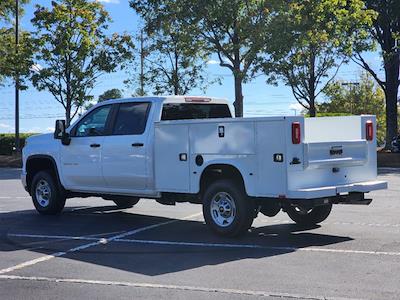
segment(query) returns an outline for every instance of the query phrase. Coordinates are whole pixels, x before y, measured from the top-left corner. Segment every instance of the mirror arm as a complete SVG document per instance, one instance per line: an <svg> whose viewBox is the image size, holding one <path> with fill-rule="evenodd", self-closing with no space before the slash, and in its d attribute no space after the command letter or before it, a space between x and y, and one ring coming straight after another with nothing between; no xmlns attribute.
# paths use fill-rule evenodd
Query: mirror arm
<svg viewBox="0 0 400 300"><path fill-rule="evenodd" d="M62 144L66 146L70 144L71 140L69 133L65 132L62 137L61 140Z"/></svg>

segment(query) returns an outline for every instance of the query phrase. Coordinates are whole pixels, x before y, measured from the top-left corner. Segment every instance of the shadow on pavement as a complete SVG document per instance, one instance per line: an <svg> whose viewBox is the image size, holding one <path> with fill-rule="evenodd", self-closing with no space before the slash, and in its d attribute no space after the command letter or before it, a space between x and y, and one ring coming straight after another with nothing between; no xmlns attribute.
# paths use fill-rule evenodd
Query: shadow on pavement
<svg viewBox="0 0 400 300"><path fill-rule="evenodd" d="M378 175L385 175L400 174L400 168L378 168Z"/></svg>
<svg viewBox="0 0 400 300"><path fill-rule="evenodd" d="M353 240L349 237L313 233L306 230L318 228L306 228L293 224L272 225L256 228L240 239L228 239L214 236L207 228L203 222L180 220L171 224L158 227L126 238L134 240L183 242L224 244L257 245L265 248L238 248L179 245L165 245L130 242L113 242L89 248L79 252L68 253L63 257L77 261L89 263L135 273L153 276L187 270L209 265L217 265L237 260L265 258L295 252L297 248L332 245ZM58 216L40 216L34 211L13 212L0 214L0 253L27 249L38 253L49 254L70 249L77 246L77 241L62 241L44 238L36 239L16 237L8 235L17 233L47 235L80 236L88 236L102 233L106 237L112 236L122 231L127 231L169 221L174 221L174 219L136 214L125 211L115 210L114 206L79 208L68 208L66 212ZM86 244L92 242L81 240L78 245ZM32 248L33 241L36 247Z"/></svg>

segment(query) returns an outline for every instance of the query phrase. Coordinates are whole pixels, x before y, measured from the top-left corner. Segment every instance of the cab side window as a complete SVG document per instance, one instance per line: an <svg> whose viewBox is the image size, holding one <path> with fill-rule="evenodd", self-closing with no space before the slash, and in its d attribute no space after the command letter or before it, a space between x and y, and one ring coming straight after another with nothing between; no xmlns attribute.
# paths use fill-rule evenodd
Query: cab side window
<svg viewBox="0 0 400 300"><path fill-rule="evenodd" d="M115 121L112 134L115 135L140 135L145 131L148 115L150 108L150 103L144 103L135 102L131 103L120 103L118 111Z"/></svg>
<svg viewBox="0 0 400 300"><path fill-rule="evenodd" d="M111 109L111 104L106 106L102 106L96 109L83 118L77 125L74 132L73 136L79 137L96 136L101 136L106 134L106 129L107 121L109 117Z"/></svg>

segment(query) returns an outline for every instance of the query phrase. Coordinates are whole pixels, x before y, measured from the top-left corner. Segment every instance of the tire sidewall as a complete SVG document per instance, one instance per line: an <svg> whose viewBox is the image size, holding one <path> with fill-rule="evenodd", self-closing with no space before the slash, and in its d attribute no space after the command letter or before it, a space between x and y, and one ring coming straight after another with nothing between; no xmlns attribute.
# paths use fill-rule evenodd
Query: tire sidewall
<svg viewBox="0 0 400 300"><path fill-rule="evenodd" d="M297 212L294 207L289 207L286 212L290 218L298 224L311 226L322 222L327 219L328 215L329 216L332 209L332 204L327 204L325 205L317 206L312 209L308 214L304 214L304 215Z"/></svg>
<svg viewBox="0 0 400 300"><path fill-rule="evenodd" d="M243 189L239 188L240 185L228 180L220 180L211 184L206 190L203 195L203 215L208 226L216 233L223 236L232 237L240 235L246 232L250 227L253 221L253 214L254 206L251 200L246 195ZM225 192L229 194L234 202L236 208L235 219L229 226L223 227L215 223L211 215L210 207L213 197L220 192Z"/></svg>
<svg viewBox="0 0 400 300"><path fill-rule="evenodd" d="M131 208L137 204L139 202L140 198L136 198L138 199L128 199L130 200L120 199L122 200L116 199L112 201L117 205L117 207L122 209Z"/></svg>
<svg viewBox="0 0 400 300"><path fill-rule="evenodd" d="M60 195L59 189L54 178L49 171L39 171L34 177L32 181L31 190L31 195L33 203L37 211L42 214L56 214L60 212L63 208L65 204L65 198ZM48 206L44 207L39 204L36 197L36 187L38 183L42 179L46 181L50 187L51 193Z"/></svg>

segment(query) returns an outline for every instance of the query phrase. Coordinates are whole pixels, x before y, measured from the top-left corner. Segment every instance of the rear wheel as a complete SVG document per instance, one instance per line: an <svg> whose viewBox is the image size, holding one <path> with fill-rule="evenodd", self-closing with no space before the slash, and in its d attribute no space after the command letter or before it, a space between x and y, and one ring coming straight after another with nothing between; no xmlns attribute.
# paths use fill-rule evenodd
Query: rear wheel
<svg viewBox="0 0 400 300"><path fill-rule="evenodd" d="M39 213L46 215L52 215L60 213L63 209L65 205L66 198L60 189L51 171L47 170L38 172L34 177L32 181L31 190L31 194L34 206Z"/></svg>
<svg viewBox="0 0 400 300"><path fill-rule="evenodd" d="M330 213L332 208L332 204L324 204L326 205L317 206L311 209L306 209L299 206L291 206L286 209L287 213L292 220L298 224L305 225L314 225L326 220Z"/></svg>
<svg viewBox="0 0 400 300"><path fill-rule="evenodd" d="M129 199L113 199L113 201L117 206L118 208L123 209L130 208L132 207L138 203L140 199L138 198L131 198Z"/></svg>
<svg viewBox="0 0 400 300"><path fill-rule="evenodd" d="M219 235L231 237L243 234L249 229L253 221L255 214L255 207L253 201L247 197L244 190L240 185L228 180L218 180L208 187L203 195L203 213L206 223L213 231Z"/></svg>

